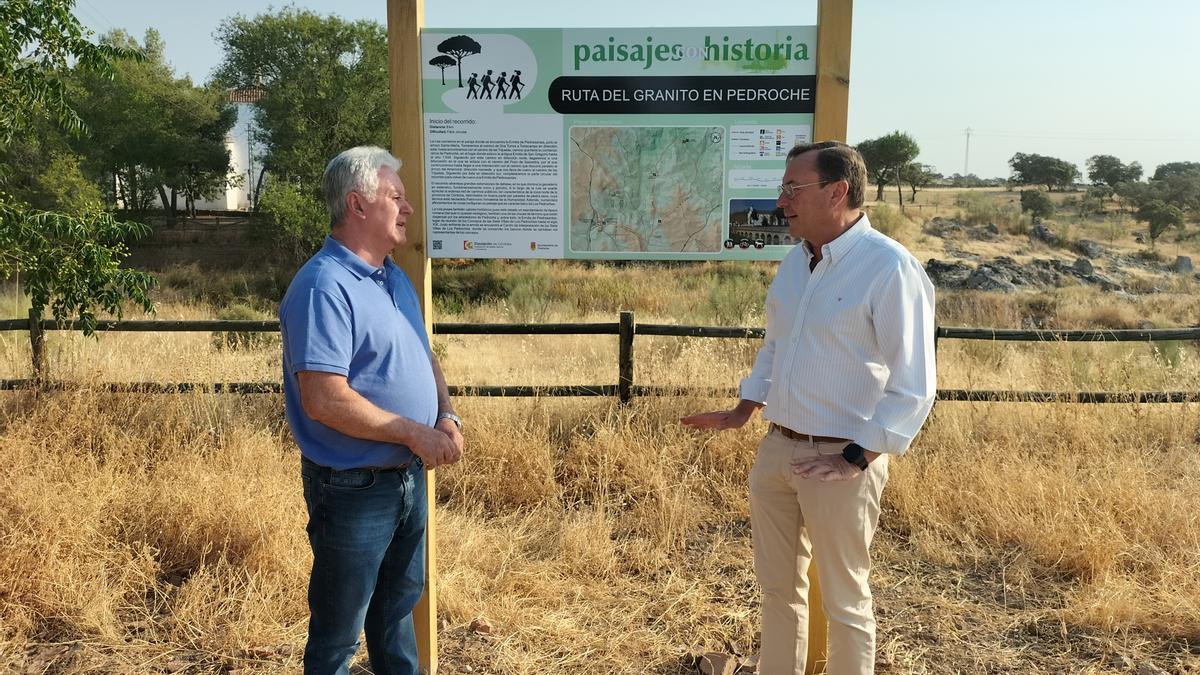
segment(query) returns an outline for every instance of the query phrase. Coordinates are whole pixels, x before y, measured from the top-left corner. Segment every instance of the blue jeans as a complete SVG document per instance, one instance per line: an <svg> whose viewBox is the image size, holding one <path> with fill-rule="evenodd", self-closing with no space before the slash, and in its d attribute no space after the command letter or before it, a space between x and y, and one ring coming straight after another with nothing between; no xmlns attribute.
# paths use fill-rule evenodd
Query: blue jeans
<svg viewBox="0 0 1200 675"><path fill-rule="evenodd" d="M423 593L425 575L426 483L422 464L416 459L407 470L335 470L317 465L305 459L302 463L302 481L309 518L307 530L314 557L308 592L310 616L308 638L304 656L304 673L314 675L347 675L349 659L356 653L364 627L371 666L376 675L417 675L417 652L411 612Z"/></svg>

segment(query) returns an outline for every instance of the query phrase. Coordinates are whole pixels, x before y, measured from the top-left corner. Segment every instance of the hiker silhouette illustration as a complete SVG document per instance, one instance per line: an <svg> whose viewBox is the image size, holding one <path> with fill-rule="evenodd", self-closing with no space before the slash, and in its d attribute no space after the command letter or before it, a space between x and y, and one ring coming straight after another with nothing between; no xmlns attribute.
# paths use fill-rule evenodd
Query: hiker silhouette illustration
<svg viewBox="0 0 1200 675"><path fill-rule="evenodd" d="M496 80L496 99L504 99L508 98L507 93L508 93L507 86L508 88L507 72L502 71Z"/></svg>
<svg viewBox="0 0 1200 675"><path fill-rule="evenodd" d="M478 77L476 73L471 73L471 75L467 82L469 90L465 98L479 98L478 89Z"/></svg>
<svg viewBox="0 0 1200 675"><path fill-rule="evenodd" d="M510 88L509 98L516 98L520 100L521 96L523 84L520 78L521 70L515 70L509 82Z"/></svg>
<svg viewBox="0 0 1200 675"><path fill-rule="evenodd" d="M492 90L493 81L492 74L493 71L489 68L481 80L482 88L482 98L493 99Z"/></svg>

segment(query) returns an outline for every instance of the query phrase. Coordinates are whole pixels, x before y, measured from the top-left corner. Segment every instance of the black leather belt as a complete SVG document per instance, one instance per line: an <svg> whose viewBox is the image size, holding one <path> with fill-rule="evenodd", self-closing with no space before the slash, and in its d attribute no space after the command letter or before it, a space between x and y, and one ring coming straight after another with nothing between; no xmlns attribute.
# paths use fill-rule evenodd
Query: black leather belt
<svg viewBox="0 0 1200 675"><path fill-rule="evenodd" d="M322 470L333 471L350 471L354 470L378 472L405 472L412 465L413 461L407 462L399 465L388 467L368 466L370 467L354 467L347 469L339 470L317 464L306 457L302 456L302 462Z"/></svg>

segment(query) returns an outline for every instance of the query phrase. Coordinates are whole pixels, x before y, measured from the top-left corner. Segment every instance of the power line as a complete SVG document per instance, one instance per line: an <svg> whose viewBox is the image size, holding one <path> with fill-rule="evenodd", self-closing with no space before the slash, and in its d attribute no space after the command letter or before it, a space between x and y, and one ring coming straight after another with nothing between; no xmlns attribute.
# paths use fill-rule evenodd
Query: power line
<svg viewBox="0 0 1200 675"><path fill-rule="evenodd" d="M978 136L1000 138L1034 139L1039 140L1088 141L1107 141L1144 142L1200 143L1200 138L1159 138L1106 136L1061 135L1049 134L973 131Z"/></svg>

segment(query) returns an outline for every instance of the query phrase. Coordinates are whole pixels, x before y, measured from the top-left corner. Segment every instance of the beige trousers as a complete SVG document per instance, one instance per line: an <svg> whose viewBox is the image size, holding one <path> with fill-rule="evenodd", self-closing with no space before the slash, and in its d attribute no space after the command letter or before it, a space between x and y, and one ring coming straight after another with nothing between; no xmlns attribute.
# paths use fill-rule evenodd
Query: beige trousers
<svg viewBox="0 0 1200 675"><path fill-rule="evenodd" d="M880 497L887 478L887 454L877 458L862 475L848 481L824 483L814 479L803 479L791 472L792 460L813 455L840 454L846 443L816 443L788 439L773 429L760 443L750 477L750 502L755 571L763 593L761 646L758 672L762 675L804 675L808 645L808 565L814 558L819 571L824 610L829 623L828 675L866 675L874 672L875 628L871 591L868 584L870 544L878 524Z"/></svg>

